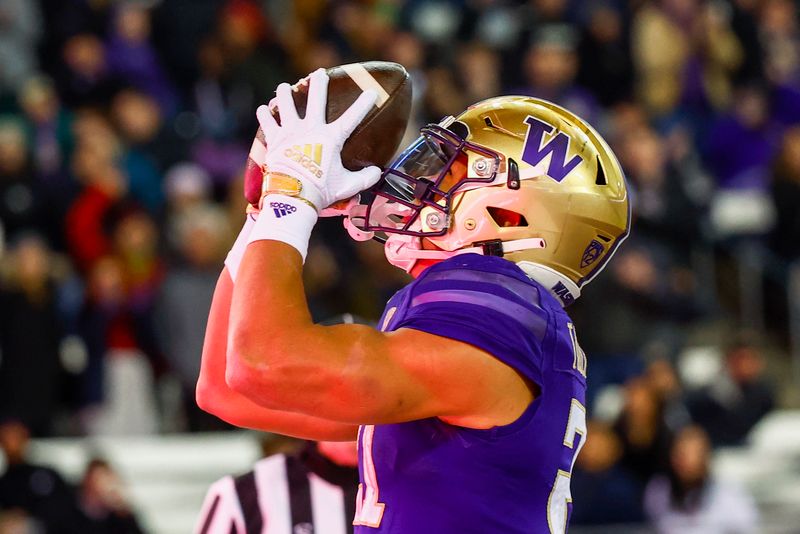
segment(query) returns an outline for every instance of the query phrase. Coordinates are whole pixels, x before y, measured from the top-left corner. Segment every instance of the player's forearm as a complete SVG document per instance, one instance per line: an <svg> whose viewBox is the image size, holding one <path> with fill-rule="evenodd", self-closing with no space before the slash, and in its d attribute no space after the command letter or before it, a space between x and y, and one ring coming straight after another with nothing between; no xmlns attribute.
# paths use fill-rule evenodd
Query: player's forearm
<svg viewBox="0 0 800 534"><path fill-rule="evenodd" d="M289 359L295 362L302 360L315 341L314 330L319 329L313 323L306 302L302 279L302 262L299 253L293 248L279 241L263 240L248 244L239 272L231 306L228 352L227 382L235 389L251 398L270 403L282 394L275 394L275 387L279 391L292 386L280 377Z"/></svg>
<svg viewBox="0 0 800 534"><path fill-rule="evenodd" d="M287 337L315 327L306 300L302 278L303 265L300 254L292 247L282 242L270 240L260 240L249 244L245 252L234 289L230 315L231 329L231 342L236 343L239 334L246 334L245 341L260 337L277 336L282 333L287 333Z"/></svg>
<svg viewBox="0 0 800 534"><path fill-rule="evenodd" d="M228 353L227 382L233 389L259 404L270 408L298 412L340 421L361 422L359 407L377 388L369 388L370 361L376 352L376 338L381 335L371 328L354 325L326 327L313 324L306 302L302 280L302 266L299 254L286 244L274 241L257 241L249 246L242 263L234 290Z"/></svg>
<svg viewBox="0 0 800 534"><path fill-rule="evenodd" d="M218 281L211 307L204 345L200 371L196 391L196 400L200 408L236 426L289 435L306 439L325 440L354 440L357 433L356 426L326 420L295 413L283 412L262 407L228 387L225 381L228 326L233 284L225 268Z"/></svg>
<svg viewBox="0 0 800 534"><path fill-rule="evenodd" d="M204 410L235 426L268 432L282 434L303 439L333 441L350 441L356 439L358 426L331 421L295 413L268 409L260 406L229 389L211 384L198 384L197 395L198 405Z"/></svg>

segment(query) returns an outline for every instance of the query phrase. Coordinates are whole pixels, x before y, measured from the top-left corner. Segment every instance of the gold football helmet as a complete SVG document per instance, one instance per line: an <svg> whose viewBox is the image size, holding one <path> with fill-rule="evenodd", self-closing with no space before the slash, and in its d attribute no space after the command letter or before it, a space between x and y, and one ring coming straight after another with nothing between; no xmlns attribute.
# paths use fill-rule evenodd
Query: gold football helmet
<svg viewBox="0 0 800 534"><path fill-rule="evenodd" d="M595 277L627 235L630 227L630 204L623 172L610 147L592 127L575 115L552 103L531 97L511 96L488 99L474 105L458 116L421 129L421 136L388 167L374 191L375 196L361 217L351 217L351 222L364 232L362 237L375 236L384 239L388 261L408 271L421 259L436 260L467 252L501 256L518 264L527 274L544 284L567 305L580 295L580 288Z"/></svg>

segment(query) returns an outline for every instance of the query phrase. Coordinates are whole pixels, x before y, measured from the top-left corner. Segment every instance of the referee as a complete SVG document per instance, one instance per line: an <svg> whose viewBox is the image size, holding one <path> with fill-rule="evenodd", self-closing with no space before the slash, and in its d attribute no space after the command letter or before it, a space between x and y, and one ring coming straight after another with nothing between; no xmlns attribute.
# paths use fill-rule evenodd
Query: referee
<svg viewBox="0 0 800 534"><path fill-rule="evenodd" d="M252 471L237 477L226 476L213 484L207 493L194 534L346 534L354 532L352 526L358 482L357 447L355 442L307 442L304 448L297 454L274 454L257 462Z"/></svg>

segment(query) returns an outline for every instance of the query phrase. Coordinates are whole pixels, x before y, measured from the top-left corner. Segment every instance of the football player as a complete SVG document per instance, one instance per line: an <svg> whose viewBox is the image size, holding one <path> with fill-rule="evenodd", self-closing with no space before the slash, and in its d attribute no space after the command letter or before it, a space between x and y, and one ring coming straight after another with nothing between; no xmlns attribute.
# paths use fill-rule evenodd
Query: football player
<svg viewBox="0 0 800 534"><path fill-rule="evenodd" d="M421 129L421 135L381 176L375 167L352 173L343 168L339 154L345 140L371 106L376 96L367 90L339 120L325 124L327 76L320 70L311 75L306 115L299 119L287 83L276 89L282 124L278 125L265 105L257 113L267 143L261 212L245 225L221 276L210 314L198 394L199 405L235 424L315 439L351 439L359 433L360 481L354 521L358 533L564 533L571 509L570 473L586 436L586 359L565 309L600 271L627 234L630 222L628 196L621 168L606 142L584 121L554 104L528 97L500 97L477 103L458 116ZM308 239L321 210L375 184L368 206L350 205L347 225L355 236L383 238L388 261L416 277L390 300L376 330L363 325L314 326L307 307L301 278ZM292 159L292 145L321 144L323 157L319 165Z"/></svg>

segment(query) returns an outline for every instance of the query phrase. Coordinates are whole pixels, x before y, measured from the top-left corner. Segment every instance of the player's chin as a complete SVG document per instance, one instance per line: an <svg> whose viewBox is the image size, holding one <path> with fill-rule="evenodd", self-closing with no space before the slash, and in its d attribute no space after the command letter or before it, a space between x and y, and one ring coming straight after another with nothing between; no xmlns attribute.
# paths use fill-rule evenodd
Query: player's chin
<svg viewBox="0 0 800 534"><path fill-rule="evenodd" d="M411 270L409 272L412 277L415 278L419 277L426 269L437 263L442 260L424 259L418 259L415 263Z"/></svg>
<svg viewBox="0 0 800 534"><path fill-rule="evenodd" d="M418 259L412 268L409 272L414 278L416 278L429 267L443 261L439 259ZM427 250L443 250L424 237L421 241L422 249Z"/></svg>

